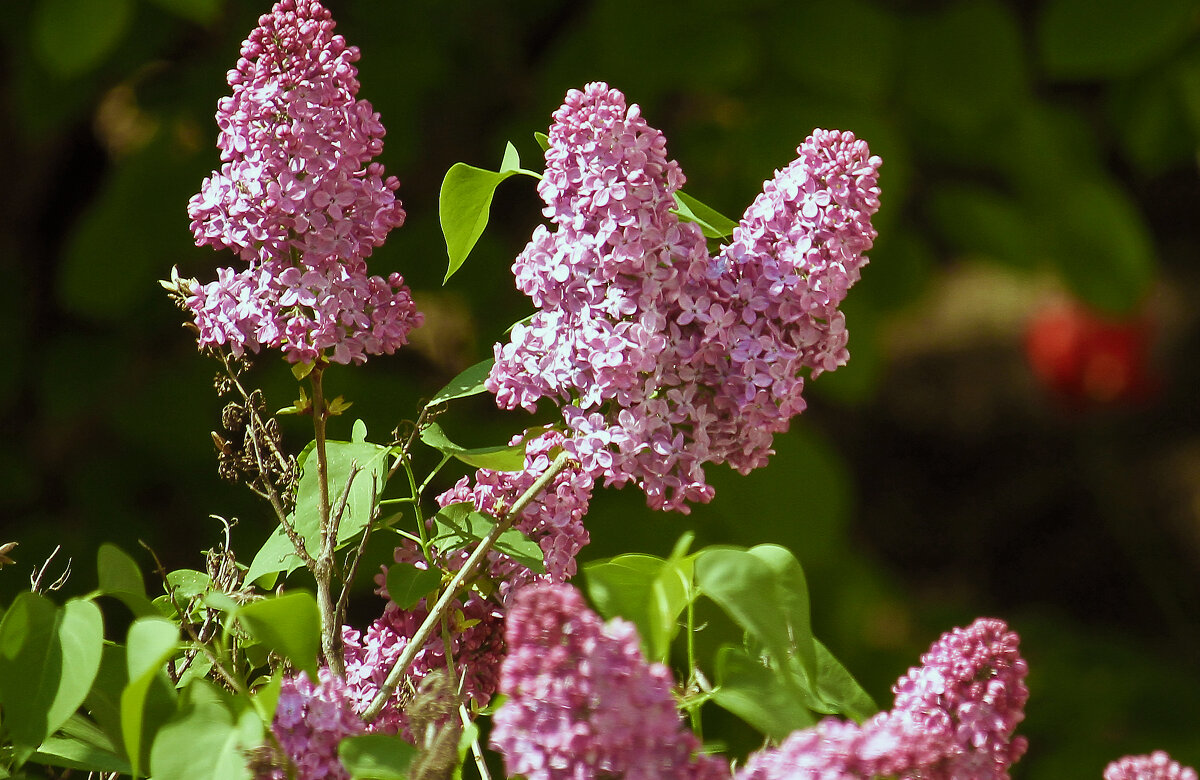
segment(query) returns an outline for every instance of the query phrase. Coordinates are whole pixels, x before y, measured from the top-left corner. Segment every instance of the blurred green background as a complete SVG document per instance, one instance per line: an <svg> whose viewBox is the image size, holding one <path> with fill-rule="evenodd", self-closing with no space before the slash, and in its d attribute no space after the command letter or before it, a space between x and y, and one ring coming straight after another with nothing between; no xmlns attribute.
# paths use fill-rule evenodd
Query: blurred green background
<svg viewBox="0 0 1200 780"><path fill-rule="evenodd" d="M594 538L585 560L635 550L663 554L690 527L701 544L777 542L794 549L809 571L817 632L884 704L891 684L941 632L984 614L1005 617L1022 635L1031 668L1027 758L1013 772L1016 778L1098 778L1108 759L1162 747L1192 766L1200 757L1200 448L1197 308L1200 186L1200 4L1194 0L1096 0L913 2L468 2L328 0L343 35L362 50L360 81L389 129L383 162L400 180L409 220L371 260L374 273L403 272L428 320L412 348L358 370L331 370L327 386L356 402L341 437L356 415L381 439L458 370L490 354L490 344L530 308L512 286L509 264L541 217L532 182L519 177L501 186L488 232L462 272L442 288L445 258L435 205L442 175L457 160L495 169L507 139L537 168L534 138L569 88L602 79L623 90L666 135L693 194L735 218L814 126L853 130L884 158L878 241L863 279L847 301L852 363L809 386L810 409L778 443L771 467L744 478L713 468L717 499L688 517L651 514L635 491L600 491L588 520ZM207 280L233 257L193 246L184 204L218 162L212 116L241 41L270 3L245 0L26 0L8 5L0 64L0 132L9 183L0 191L0 329L9 344L0 377L0 540L21 542L0 580L6 600L57 544L75 563L67 592L91 589L98 543L113 540L148 563L142 539L171 567L197 567L221 531L211 513L240 519L234 535L246 559L270 531L268 516L243 489L218 481L209 433L220 426L212 373L156 282L172 269ZM495 444L529 422L474 398L443 419L447 432L468 444ZM283 361L265 359L254 374L275 409L296 397ZM713 715L707 735L728 736L735 750L753 747L751 736ZM304 443L303 422L285 423L295 450ZM364 590L358 622L380 608ZM1104 315L1102 325L1077 313L1083 303Z"/></svg>

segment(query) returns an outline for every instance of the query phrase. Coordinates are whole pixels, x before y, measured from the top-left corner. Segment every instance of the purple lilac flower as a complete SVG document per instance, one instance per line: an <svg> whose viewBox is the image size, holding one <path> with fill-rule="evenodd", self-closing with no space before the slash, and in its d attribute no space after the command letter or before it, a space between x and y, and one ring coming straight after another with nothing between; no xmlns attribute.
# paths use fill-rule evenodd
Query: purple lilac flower
<svg viewBox="0 0 1200 780"><path fill-rule="evenodd" d="M224 165L207 179L188 205L196 244L232 249L249 266L240 272L220 268L216 282L192 285L187 303L197 321L200 346L228 345L236 355L266 347L281 348L289 361L363 362L369 354L390 354L406 343L408 332L422 320L400 275L368 276L366 259L405 218L404 210L394 195L399 183L372 160L381 152L384 128L369 102L356 99L358 48L347 46L328 12L317 0L280 0L244 43L237 65L227 76L234 93L218 102L219 147Z"/></svg>
<svg viewBox="0 0 1200 780"><path fill-rule="evenodd" d="M750 756L746 764L736 775L736 780L855 780L880 776L893 777L913 773L942 759L950 746L946 738L924 732L910 723L881 713L861 725L828 717L814 727L794 732L777 747L763 750Z"/></svg>
<svg viewBox="0 0 1200 780"><path fill-rule="evenodd" d="M546 572L538 575L508 556L495 551L488 554L486 577L496 585L494 592L486 597L476 590L454 605L451 650L464 697L479 706L485 706L497 687L504 648L503 630L506 607L515 588L534 582L562 583L576 573L576 554L590 540L582 522L591 494L592 480L575 466L568 466L528 505L514 525L542 548ZM387 673L428 614L428 605L423 601L407 612L389 601L382 617L374 622L364 635L350 628L344 630L347 676L359 711L365 710L386 679ZM563 435L550 430L526 443L525 468L517 473L479 469L472 487L466 477L437 499L442 507L461 502L472 502L476 510L499 517L550 466L554 451L562 446ZM415 684L433 670L446 668L445 643L437 633L415 657L408 679ZM408 723L399 706L404 696L403 685L395 695L395 707L386 708L375 725L393 732ZM415 542L395 550L395 561L429 567ZM470 551L456 551L440 554L435 562L439 567L454 571L462 565ZM388 597L382 574L378 579L380 595Z"/></svg>
<svg viewBox="0 0 1200 780"><path fill-rule="evenodd" d="M540 226L513 266L517 286L540 308L528 322L514 327L509 344L498 344L488 385L501 407L534 409L542 397L558 402L572 436L566 445L589 472L616 486L632 481L645 491L650 507L686 511L688 502L706 502L714 495L702 469L705 463L727 463L744 473L766 463L774 434L786 429L791 417L803 410L803 376L834 369L847 360L845 322L837 307L858 275L875 235L869 219L878 207L877 169L880 163L853 134L819 130L799 148L800 159L777 174L746 213L728 245L712 258L698 225L678 220L673 196L685 181L678 164L666 156L665 140L618 91L595 82L568 94L550 129L545 175L538 187L555 231Z"/></svg>
<svg viewBox="0 0 1200 780"><path fill-rule="evenodd" d="M319 683L314 685L304 672L283 680L272 729L287 756L296 767L296 780L321 780L325 778L349 780L350 775L339 762L337 748L342 738L364 733L367 727L355 712L346 682L322 669L319 673ZM273 780L283 780L289 776L282 768L276 767L258 777Z"/></svg>
<svg viewBox="0 0 1200 780"><path fill-rule="evenodd" d="M1197 780L1197 772L1190 767L1186 767L1171 759L1167 752L1157 751L1149 755L1127 756L1110 763L1104 771L1104 780Z"/></svg>
<svg viewBox="0 0 1200 780"><path fill-rule="evenodd" d="M1025 682L1028 666L1019 653L1019 638L1002 620L981 618L965 629L959 628L945 634L921 657L922 667L910 669L893 687L896 696L892 716L907 720L926 733L947 735L955 744L955 751L943 761L915 775L928 780L1007 780L1009 767L1023 755L1027 746L1026 738L1014 736L1015 729L1024 717L1024 707L1029 695Z"/></svg>
<svg viewBox="0 0 1200 780"><path fill-rule="evenodd" d="M428 614L424 602L406 612L390 601L380 618L373 622L364 635L348 626L343 628L348 696L352 699L354 712L364 712L381 689L388 673ZM503 614L493 602L474 593L451 610L450 645L456 673L461 680L463 699L484 707L496 690L503 651ZM415 684L434 670L447 670L446 645L438 632L416 656L405 680L393 695L392 706L385 707L371 726L371 730L387 733L402 733L411 739L407 731L408 720L403 710L408 684Z"/></svg>
<svg viewBox="0 0 1200 780"><path fill-rule="evenodd" d="M507 622L506 638L510 652L501 669L501 691L509 697L494 717L491 745L503 755L510 774L521 774L532 780L587 780L604 777L645 780L730 778L728 767L717 758L697 754L700 742L683 725L671 691L673 679L665 665L647 663L640 653L635 626L618 618L606 624L587 607L578 591L568 585L534 584L515 591Z"/></svg>

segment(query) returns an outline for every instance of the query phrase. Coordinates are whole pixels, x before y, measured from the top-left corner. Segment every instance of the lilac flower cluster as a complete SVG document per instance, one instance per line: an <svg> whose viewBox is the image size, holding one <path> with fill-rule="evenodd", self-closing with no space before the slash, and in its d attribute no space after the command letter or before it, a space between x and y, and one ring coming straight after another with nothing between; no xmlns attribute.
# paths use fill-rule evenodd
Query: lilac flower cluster
<svg viewBox="0 0 1200 780"><path fill-rule="evenodd" d="M707 502L713 494L702 469L705 463L727 463L744 474L766 463L773 439L803 407L803 378L834 369L847 361L845 322L837 308L860 271L875 235L869 220L878 207L877 159L850 133L817 130L799 149L799 158L769 181L735 230L730 244L711 257L699 226L678 219L674 195L685 181L678 164L666 156L665 140L618 91L597 82L569 93L550 128L545 175L538 187L555 230L540 226L513 265L517 286L540 308L528 322L514 327L508 344L497 344L488 386L502 407L534 409L539 398L555 399L572 434L568 446L587 471L619 486L631 480L645 490L650 507L687 511L687 501Z"/></svg>
<svg viewBox="0 0 1200 780"><path fill-rule="evenodd" d="M1183 766L1170 758L1166 752L1157 751L1149 755L1127 756L1109 764L1104 771L1103 780L1197 780L1197 773L1195 769Z"/></svg>
<svg viewBox="0 0 1200 780"><path fill-rule="evenodd" d="M350 627L343 627L343 636L348 694L355 712L364 712L381 689L388 674L428 614L424 602L408 612L389 602L382 616L373 622L364 634ZM450 633L450 649L456 672L460 679L464 698L481 706L485 705L497 688L503 650L503 613L490 601L473 593L454 610ZM411 738L407 731L408 719L403 710L408 684L424 679L432 670L447 670L446 645L441 635L437 633L417 655L406 679L393 695L392 706L385 707L371 726L372 730L387 733L402 733Z"/></svg>
<svg viewBox="0 0 1200 780"><path fill-rule="evenodd" d="M474 590L455 605L450 647L465 698L485 706L497 687L504 647L503 632L505 609L515 588L534 582L560 583L576 574L576 554L590 540L582 520L590 500L593 481L577 467L568 466L526 508L513 525L542 548L546 573L538 575L505 554L495 551L488 554L486 577L496 584L495 592L486 596ZM408 612L389 602L382 616L371 625L364 636L350 627L344 630L347 676L358 711L363 711L375 697L392 666L429 612L424 600ZM562 434L550 430L526 442L525 468L517 473L478 469L473 488L465 477L437 499L442 508L460 502L472 502L475 510L498 517L545 472L563 441ZM446 668L446 645L441 636L433 636L413 661L408 679L415 684L433 670ZM405 727L407 721L400 707L405 691L395 693L395 707L386 708L375 725L391 732ZM395 561L428 567L418 546L410 543L395 550ZM470 551L439 552L433 564L450 571L460 568ZM388 596L381 575L379 593Z"/></svg>
<svg viewBox="0 0 1200 780"><path fill-rule="evenodd" d="M344 681L323 669L319 673L319 683L314 685L305 672L283 680L272 729L287 757L296 767L296 780L321 780L325 778L348 780L350 776L338 760L338 745L342 738L365 733L366 726L352 707L350 693ZM259 776L265 780L284 780L290 776L282 767L274 767Z"/></svg>
<svg viewBox="0 0 1200 780"><path fill-rule="evenodd" d="M537 584L519 589L513 596L506 634L509 651L501 670L501 689L509 698L495 716L490 744L504 756L509 774L521 774L532 780L583 780L601 777L620 777L626 780L715 780L730 777L727 765L712 756L698 755L699 741L683 725L671 691L672 675L664 665L647 663L641 654L634 625L619 619L604 624L572 586Z"/></svg>
<svg viewBox="0 0 1200 780"><path fill-rule="evenodd" d="M906 776L925 777L919 771L943 759L946 741L919 729L909 722L890 717L884 712L861 725L828 717L814 727L794 732L779 747L754 753L736 776L736 780L824 780Z"/></svg>
<svg viewBox="0 0 1200 780"><path fill-rule="evenodd" d="M545 574L538 575L500 551L492 550L487 556L488 576L497 583L500 603L507 604L512 590L532 582L560 583L569 580L577 571L576 555L591 540L583 522L591 497L594 479L576 465L568 465L536 496L515 521L514 527L540 546L543 555ZM470 502L477 511L499 518L549 467L556 451L564 447L568 441L558 431L547 431L525 443L525 466L522 471L510 472L481 469L476 471L473 487L465 476L452 488L436 498L442 508L461 502ZM458 569L471 551L464 549L446 557L445 564L451 570ZM518 445L522 439L519 435L510 442Z"/></svg>
<svg viewBox="0 0 1200 780"><path fill-rule="evenodd" d="M372 160L382 152L383 125L368 101L356 99L358 50L333 33L335 22L318 0L280 0L243 44L237 67L227 74L233 95L220 99L216 116L223 167L205 180L188 207L197 244L232 249L249 266L242 270L220 269L214 283L191 283L187 305L195 316L201 346L228 344L236 355L266 347L283 349L289 362L307 362L321 357L337 363L362 362L372 354L390 354L406 343L408 332L422 320L400 275L368 276L366 258L406 216L394 193L399 183Z"/></svg>
<svg viewBox="0 0 1200 780"><path fill-rule="evenodd" d="M921 776L927 778L971 778L977 780L1008 780L1008 767L1023 755L1027 746L1026 738L1014 736L1015 729L1024 717L1024 710L1029 694L1025 681L1028 666L1019 653L1019 637L999 619L980 618L966 628L957 628L943 635L921 659L923 666L912 669L896 683L893 716L905 719L927 733L945 736L952 746L946 759Z"/></svg>

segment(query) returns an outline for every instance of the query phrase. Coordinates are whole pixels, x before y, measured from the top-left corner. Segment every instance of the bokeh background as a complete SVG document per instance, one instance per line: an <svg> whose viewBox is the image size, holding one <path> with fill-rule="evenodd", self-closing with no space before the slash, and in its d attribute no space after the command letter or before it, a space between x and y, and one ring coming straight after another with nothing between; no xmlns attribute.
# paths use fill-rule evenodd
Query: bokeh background
<svg viewBox="0 0 1200 780"><path fill-rule="evenodd" d="M488 231L463 270L447 285L436 198L444 171L457 160L495 169L508 139L537 168L535 139L568 88L604 79L640 104L688 175L687 191L735 218L814 126L853 130L885 159L872 263L847 301L852 363L809 385L810 409L780 438L771 467L745 478L714 468L717 498L688 517L650 513L634 490L600 492L590 515L590 559L633 550L662 554L689 528L700 544L778 542L796 551L809 573L817 632L883 703L890 685L941 632L984 614L1005 617L1023 636L1033 692L1024 729L1032 745L1015 778L1098 778L1108 759L1162 747L1194 766L1200 759L1200 422L1197 411L1200 272L1200 4L1194 0L1027 0L641 3L630 0L479 2L328 0L343 34L362 49L361 83L389 129L382 162L401 179L409 220L370 261L374 273L403 272L428 320L411 349L358 370L331 370L328 385L356 403L343 425L360 416L380 440L457 371L485 357L508 325L530 313L508 270L541 215L531 180L519 177L501 185ZM247 559L270 531L269 516L244 489L218 481L209 433L220 426L212 373L156 281L178 269L206 281L232 257L193 246L184 204L218 162L212 116L241 43L266 0L21 0L7 5L0 57L0 139L7 182L0 190L0 331L6 344L0 376L0 540L21 542L0 580L6 600L57 544L74 563L67 593L91 589L97 545L112 540L150 564L141 539L171 567L196 567L221 534L211 513L237 519L236 545ZM524 414L500 414L483 398L459 403L442 423L467 445L495 444L530 422ZM254 370L272 408L287 406L297 391L284 363L272 357ZM713 712L707 734L725 736L735 751L753 747L752 736ZM363 623L381 606L365 589L357 618ZM284 422L295 450L306 440L302 421ZM702 648L722 638L716 627L700 634Z"/></svg>

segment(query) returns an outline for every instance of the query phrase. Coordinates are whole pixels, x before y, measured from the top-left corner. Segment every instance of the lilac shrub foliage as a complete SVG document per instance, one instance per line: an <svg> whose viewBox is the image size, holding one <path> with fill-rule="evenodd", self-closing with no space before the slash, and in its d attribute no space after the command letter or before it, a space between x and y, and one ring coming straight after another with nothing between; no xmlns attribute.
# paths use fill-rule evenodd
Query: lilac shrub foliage
<svg viewBox="0 0 1200 780"><path fill-rule="evenodd" d="M320 357L336 363L362 363L369 355L390 354L407 342L407 334L422 320L400 275L368 276L366 259L406 217L395 192L400 182L372 160L382 152L384 127L368 101L356 99L358 50L333 32L335 25L328 10L314 0L281 0L244 42L236 68L227 75L233 94L218 101L217 119L223 166L206 180L187 206L197 244L232 249L247 266L243 269L221 268L214 283L192 284L187 304L195 318L201 346L228 345L236 355L266 347L282 349L290 362L312 362Z"/></svg>
<svg viewBox="0 0 1200 780"><path fill-rule="evenodd" d="M518 287L539 309L494 350L496 361L488 383L501 407L535 409L539 398L557 402L571 434L567 446L587 470L611 485L638 484L652 508L688 511L688 502L707 502L714 495L702 469L705 463L727 463L744 474L767 463L774 434L786 430L791 418L804 409L803 378L835 369L847 361L845 321L838 307L863 266L875 235L869 219L878 207L877 171L880 163L852 133L817 130L798 150L798 160L776 173L734 229L731 242L712 255L699 225L677 217L674 195L686 181L678 163L667 156L665 139L619 91L597 82L568 94L550 126L545 175L538 187L555 230L540 225L513 267Z"/></svg>

